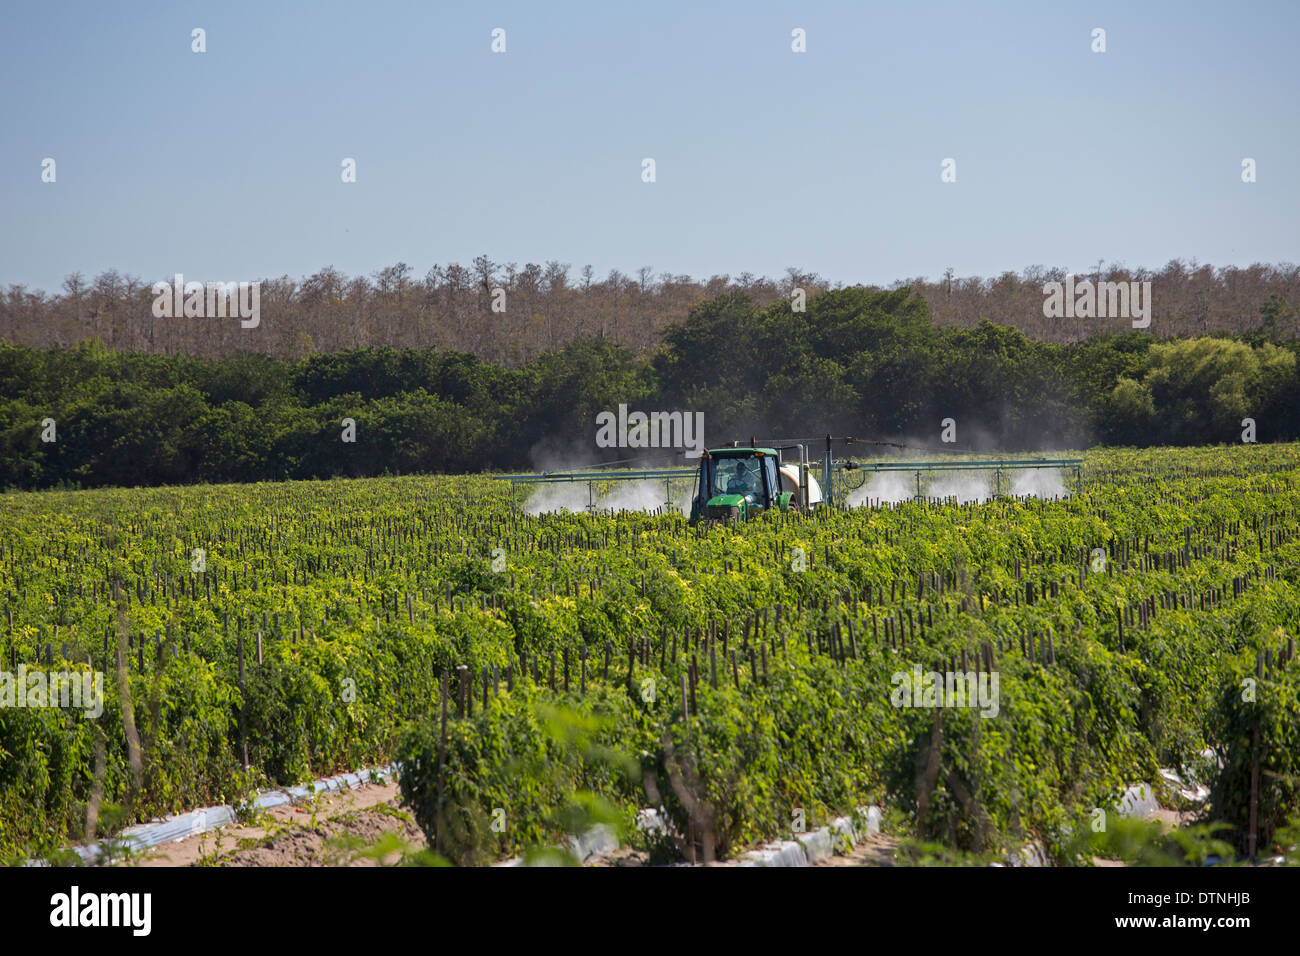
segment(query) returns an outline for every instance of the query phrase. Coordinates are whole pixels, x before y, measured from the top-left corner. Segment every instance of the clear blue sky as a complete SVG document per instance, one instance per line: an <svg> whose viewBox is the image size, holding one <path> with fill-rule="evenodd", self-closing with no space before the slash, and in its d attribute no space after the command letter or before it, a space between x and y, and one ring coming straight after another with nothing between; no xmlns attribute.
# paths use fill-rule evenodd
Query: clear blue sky
<svg viewBox="0 0 1300 956"><path fill-rule="evenodd" d="M0 281L55 291L67 273L117 269L150 281L178 271L203 282L306 275L329 263L352 276L405 260L416 272L486 252L496 261L558 261L633 272L781 274L791 264L846 283L883 283L910 276L993 275L1037 263L1089 271L1098 259L1157 268L1175 256L1219 265L1300 260L1300 4L1294 2L790 3L474 3L6 2L0 34ZM1244 156L1258 160L1258 183L1242 184L1239 165ZM357 159L358 183L340 183L342 158ZM207 53L190 52L192 27L206 28ZM957 183L939 182L943 158L957 159ZM490 52L492 28L507 30L507 53ZM791 53L792 28L807 30L807 53ZM657 183L641 183L641 159L656 159ZM1107 30L1107 53L1090 51L1092 28ZM57 160L57 183L41 183L41 160Z"/></svg>

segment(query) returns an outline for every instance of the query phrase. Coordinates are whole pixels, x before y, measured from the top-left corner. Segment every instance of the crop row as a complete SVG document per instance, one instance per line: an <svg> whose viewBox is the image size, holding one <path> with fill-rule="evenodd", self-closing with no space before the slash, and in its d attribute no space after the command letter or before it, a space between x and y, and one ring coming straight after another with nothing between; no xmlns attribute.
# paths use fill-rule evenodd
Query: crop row
<svg viewBox="0 0 1300 956"><path fill-rule="evenodd" d="M104 808L121 808L119 824L395 757L405 762L404 790L433 841L462 863L520 851L575 825L573 813L597 805L625 820L647 801L662 804L698 851L718 853L787 830L796 810L815 820L873 798L909 811L920 837L985 852L1036 836L1063 855L1059 832L1160 766L1190 766L1207 745L1220 757L1214 808L1245 851L1251 772L1261 841L1299 809L1290 775L1300 747L1293 641L1300 623L1300 449L1293 445L1088 454L1082 492L1066 500L1004 499L978 504L928 502L757 519L740 528L691 527L677 514L527 515L512 509L504 484L485 478L425 478L8 495L0 516L0 598L6 611L0 658L10 668L101 671L106 699L98 718L64 708L0 708L0 853L40 853L109 825ZM998 676L996 717L978 709L896 706L897 675L919 669ZM1242 680L1259 682L1252 702L1241 701Z"/></svg>

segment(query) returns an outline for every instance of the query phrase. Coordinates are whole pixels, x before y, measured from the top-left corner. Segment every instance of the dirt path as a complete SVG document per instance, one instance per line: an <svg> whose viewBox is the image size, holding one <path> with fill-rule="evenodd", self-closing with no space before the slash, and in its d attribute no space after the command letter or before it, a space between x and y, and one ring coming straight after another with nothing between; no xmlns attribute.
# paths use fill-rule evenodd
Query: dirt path
<svg viewBox="0 0 1300 956"><path fill-rule="evenodd" d="M856 866L891 867L895 865L894 854L898 844L897 838L887 834L871 833L864 842L858 843L848 855L837 855L818 861L815 866L841 867Z"/></svg>
<svg viewBox="0 0 1300 956"><path fill-rule="evenodd" d="M145 867L209 865L226 866L261 866L380 865L378 860L357 856L357 851L384 841L396 847L395 840L423 848L425 837L406 812L398 806L399 793L396 781L382 784L368 783L355 790L326 792L309 801L285 805L262 813L254 824L220 828L151 849L133 859L131 864ZM396 848L383 862L391 862L399 856Z"/></svg>

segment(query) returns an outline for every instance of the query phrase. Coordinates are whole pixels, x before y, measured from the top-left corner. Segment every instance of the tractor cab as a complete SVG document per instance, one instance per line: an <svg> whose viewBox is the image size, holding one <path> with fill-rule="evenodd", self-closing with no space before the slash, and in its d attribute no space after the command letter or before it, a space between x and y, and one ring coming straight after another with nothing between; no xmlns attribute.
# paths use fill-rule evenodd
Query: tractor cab
<svg viewBox="0 0 1300 956"><path fill-rule="evenodd" d="M783 475L778 452L772 448L729 447L705 451L701 456L697 490L691 509L691 523L703 520L743 520L757 512L773 510L785 511L797 506L796 489L789 488L789 476Z"/></svg>

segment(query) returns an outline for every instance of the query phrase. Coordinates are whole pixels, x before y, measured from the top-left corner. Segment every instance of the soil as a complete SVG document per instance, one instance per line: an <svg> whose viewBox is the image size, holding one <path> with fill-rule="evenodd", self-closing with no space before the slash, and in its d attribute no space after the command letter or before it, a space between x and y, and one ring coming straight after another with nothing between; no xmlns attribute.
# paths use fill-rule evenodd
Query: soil
<svg viewBox="0 0 1300 956"><path fill-rule="evenodd" d="M354 790L322 793L312 800L282 806L264 812L254 824L225 827L152 848L131 861L131 865L148 867L165 866L375 866L400 860L400 850L396 849L379 861L359 854L392 834L408 851L425 847L423 833L398 803L400 799L396 782L381 784L366 784Z"/></svg>
<svg viewBox="0 0 1300 956"><path fill-rule="evenodd" d="M818 861L814 866L858 866L889 867L894 866L894 853L898 845L897 838L888 834L874 833L868 836L866 840L857 844L849 854L841 856L837 855Z"/></svg>

